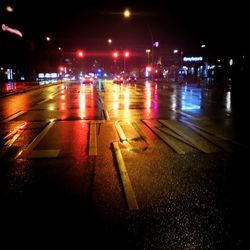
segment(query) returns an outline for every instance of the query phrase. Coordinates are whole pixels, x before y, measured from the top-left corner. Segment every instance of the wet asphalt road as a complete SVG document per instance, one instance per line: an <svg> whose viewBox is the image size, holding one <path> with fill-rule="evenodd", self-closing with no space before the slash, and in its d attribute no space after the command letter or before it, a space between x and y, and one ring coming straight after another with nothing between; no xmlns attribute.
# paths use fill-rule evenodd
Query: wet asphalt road
<svg viewBox="0 0 250 250"><path fill-rule="evenodd" d="M247 178L248 152L247 126L239 113L241 108L230 88L211 88L194 84L180 84L139 80L136 84L114 84L108 81L91 84L82 84L78 82L65 83L6 97L0 98L1 136L1 153L0 186L2 243L6 240L9 247L17 241L24 246L32 246L34 240L38 246L67 246L71 248L99 249L104 247L118 249L246 249L247 207L247 192L249 187ZM126 172L138 205L138 209L130 210L128 197L131 192L126 189L112 143L119 142L119 149L126 167ZM90 130L95 126L96 142L92 138ZM93 143L96 153L90 153L90 141ZM118 128L125 134L124 141Z"/></svg>

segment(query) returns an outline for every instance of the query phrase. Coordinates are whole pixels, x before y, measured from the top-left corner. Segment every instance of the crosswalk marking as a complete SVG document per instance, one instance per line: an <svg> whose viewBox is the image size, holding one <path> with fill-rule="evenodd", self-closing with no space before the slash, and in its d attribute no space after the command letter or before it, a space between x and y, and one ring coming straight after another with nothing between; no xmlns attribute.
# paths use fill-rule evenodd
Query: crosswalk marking
<svg viewBox="0 0 250 250"><path fill-rule="evenodd" d="M220 147L227 152L234 152L235 150L233 146L233 145L230 144L215 136L204 132L205 131L200 130L197 128L193 126L190 126L194 131L202 136L216 145Z"/></svg>
<svg viewBox="0 0 250 250"><path fill-rule="evenodd" d="M26 157L31 158L54 158L58 157L58 156L60 152L60 150L56 150L50 149L52 150L34 150Z"/></svg>
<svg viewBox="0 0 250 250"><path fill-rule="evenodd" d="M25 113L27 112L25 111L18 111L18 112L1 121L2 122L6 123L20 116Z"/></svg>
<svg viewBox="0 0 250 250"><path fill-rule="evenodd" d="M148 127L152 129L155 134L156 134L166 143L179 154L185 154L186 152L175 140L168 136L164 133L156 128L155 125L155 121L151 121L143 120Z"/></svg>
<svg viewBox="0 0 250 250"><path fill-rule="evenodd" d="M54 122L49 122L47 126L40 132L28 146L28 147L20 152L19 153L15 158L17 159L18 158L23 158L28 157L28 156L32 151L38 144L48 132L54 124Z"/></svg>
<svg viewBox="0 0 250 250"><path fill-rule="evenodd" d="M213 153L217 151L215 146L213 145L186 126L184 125L179 122L172 120L159 120L162 124L166 126L178 134L191 143L198 149L205 153Z"/></svg>
<svg viewBox="0 0 250 250"><path fill-rule="evenodd" d="M195 127L207 133L215 136L223 140L227 140L233 142L228 136L220 134L211 128L206 128L203 126L197 125L199 124L188 122L190 121L181 120L183 123L187 123L185 124L192 126L190 127Z"/></svg>
<svg viewBox="0 0 250 250"><path fill-rule="evenodd" d="M122 129L118 121L117 122L116 120L115 125L116 128L121 141L122 142L127 140L127 138Z"/></svg>

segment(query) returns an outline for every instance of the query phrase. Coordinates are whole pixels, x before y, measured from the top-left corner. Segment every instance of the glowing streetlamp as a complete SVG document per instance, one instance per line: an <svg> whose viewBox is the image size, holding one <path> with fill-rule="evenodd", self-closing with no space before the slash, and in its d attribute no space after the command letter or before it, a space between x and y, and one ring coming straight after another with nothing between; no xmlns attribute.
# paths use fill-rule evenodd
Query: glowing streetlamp
<svg viewBox="0 0 250 250"><path fill-rule="evenodd" d="M131 15L131 13L129 9L125 9L123 13L123 14L125 18L129 18Z"/></svg>
<svg viewBox="0 0 250 250"><path fill-rule="evenodd" d="M109 44L112 44L112 39L109 38L108 41Z"/></svg>
<svg viewBox="0 0 250 250"><path fill-rule="evenodd" d="M14 11L13 7L10 6L6 6L6 11L9 12L13 12Z"/></svg>
<svg viewBox="0 0 250 250"><path fill-rule="evenodd" d="M45 38L47 42L50 42L51 40L52 39L48 36L45 37L47 38Z"/></svg>
<svg viewBox="0 0 250 250"><path fill-rule="evenodd" d="M147 56L148 60L148 65L149 63L149 57L151 50L150 49L146 49Z"/></svg>

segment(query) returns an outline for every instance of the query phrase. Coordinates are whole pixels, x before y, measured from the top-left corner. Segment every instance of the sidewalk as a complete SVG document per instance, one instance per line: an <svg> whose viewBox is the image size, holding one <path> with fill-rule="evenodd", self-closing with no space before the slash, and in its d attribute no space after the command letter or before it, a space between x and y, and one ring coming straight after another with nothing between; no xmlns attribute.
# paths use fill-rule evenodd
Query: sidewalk
<svg viewBox="0 0 250 250"><path fill-rule="evenodd" d="M60 81L55 82L43 83L35 81L23 82L11 82L11 81L3 83L0 83L0 98L16 94L22 93L33 90L49 86L63 83L64 82L60 80Z"/></svg>

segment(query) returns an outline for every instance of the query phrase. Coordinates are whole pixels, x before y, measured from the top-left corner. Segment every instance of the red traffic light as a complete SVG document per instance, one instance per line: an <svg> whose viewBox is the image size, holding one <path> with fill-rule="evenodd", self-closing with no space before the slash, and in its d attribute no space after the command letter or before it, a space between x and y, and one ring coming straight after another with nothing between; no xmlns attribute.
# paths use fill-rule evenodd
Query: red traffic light
<svg viewBox="0 0 250 250"><path fill-rule="evenodd" d="M112 54L114 58L117 58L118 56L119 55L117 51L114 51L113 54Z"/></svg>
<svg viewBox="0 0 250 250"><path fill-rule="evenodd" d="M78 50L77 52L77 56L80 58L83 58L84 56L84 52L82 50Z"/></svg>
<svg viewBox="0 0 250 250"><path fill-rule="evenodd" d="M125 57L129 57L130 56L130 52L129 51L125 51L124 54Z"/></svg>
<svg viewBox="0 0 250 250"><path fill-rule="evenodd" d="M64 67L62 66L60 66L59 69L59 71L63 72L64 71Z"/></svg>

